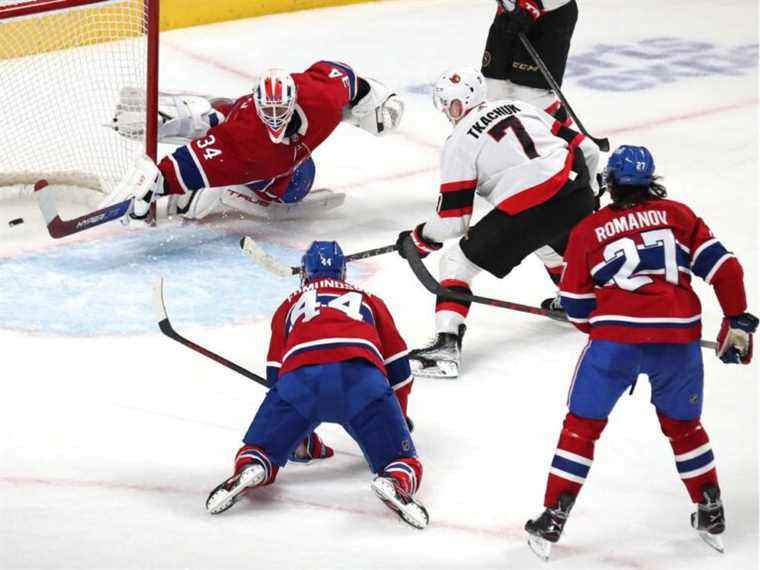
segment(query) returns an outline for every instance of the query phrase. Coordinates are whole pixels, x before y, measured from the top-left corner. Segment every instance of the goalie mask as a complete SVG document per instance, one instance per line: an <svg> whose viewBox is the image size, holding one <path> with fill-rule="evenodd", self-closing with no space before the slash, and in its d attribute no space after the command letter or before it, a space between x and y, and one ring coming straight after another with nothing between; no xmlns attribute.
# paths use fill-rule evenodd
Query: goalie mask
<svg viewBox="0 0 760 570"><path fill-rule="evenodd" d="M281 143L284 139L286 128L292 117L295 108L296 98L296 86L291 76L286 71L279 69L269 69L261 76L258 84L254 90L253 96L257 115L267 128L268 133L273 143Z"/></svg>
<svg viewBox="0 0 760 570"><path fill-rule="evenodd" d="M472 68L450 69L435 82L433 89L434 104L437 109L445 114L454 125L465 116L469 111L485 102L486 98L486 85L484 76L478 71Z"/></svg>

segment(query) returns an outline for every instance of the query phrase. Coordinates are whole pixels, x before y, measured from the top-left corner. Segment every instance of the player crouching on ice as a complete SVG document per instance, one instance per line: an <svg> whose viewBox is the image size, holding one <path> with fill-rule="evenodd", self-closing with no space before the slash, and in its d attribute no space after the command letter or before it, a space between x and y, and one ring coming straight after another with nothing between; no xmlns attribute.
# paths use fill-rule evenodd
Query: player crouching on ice
<svg viewBox="0 0 760 570"><path fill-rule="evenodd" d="M151 202L162 196L177 196L177 211L186 218L200 219L225 206L255 214L300 203L310 192L315 176L315 165L310 155L344 120L375 135L382 135L395 129L401 121L404 107L402 101L383 84L373 79L359 77L349 65L321 60L302 73L290 73L277 69L268 70L260 78L253 92L236 100L208 98L189 94L161 94L159 101L159 141L185 144L158 162L158 172L145 173L156 182L138 193L130 217L139 220L146 219ZM122 91L113 126L121 134L131 138L143 136L144 94L138 90L129 88ZM321 191L319 195L329 194L318 206L332 208L341 205L345 195ZM261 206L276 206L265 211Z"/></svg>
<svg viewBox="0 0 760 570"><path fill-rule="evenodd" d="M271 484L297 445L322 422L339 423L359 445L376 477L370 486L381 500L411 526L422 529L429 523L428 511L413 498L421 482L422 470L405 418L408 397L412 383L406 346L382 300L345 282L345 259L337 242L312 242L302 261L302 287L288 296L275 313L272 320L272 333L267 360L267 375L271 388L254 418L243 440L244 444L235 457L235 473L211 492L205 505L212 515L229 509L241 495L254 487Z"/></svg>
<svg viewBox="0 0 760 570"><path fill-rule="evenodd" d="M645 147L621 146L611 155L605 172L612 203L581 222L573 229L565 255L566 265L561 282L561 299L571 322L591 337L577 365L568 400L569 407L549 473L542 515L526 523L530 546L543 559L549 558L551 544L558 542L571 509L592 465L595 446L620 395L634 386L639 373L647 374L652 387L652 398L662 430L671 443L678 472L697 508L690 521L706 542L722 552L721 534L726 528L712 447L700 420L703 396L703 366L700 346L701 328L701 305L691 286L692 273L713 286L725 316L718 337L718 356L723 362L748 364L752 356L752 337L759 320L747 311L742 269L738 261L712 234L707 225L684 204L666 199L665 189L657 180L653 158Z"/></svg>
<svg viewBox="0 0 760 570"><path fill-rule="evenodd" d="M481 72L465 68L445 72L434 85L434 102L455 127L446 142L441 156L441 183L436 215L410 232L401 232L397 244L403 257L402 240L410 234L421 258L441 248L444 240L462 236L457 243L445 251L440 259L439 278L442 286L468 294L473 277L484 270L501 279L530 254L536 251L555 283L559 282L563 255L571 227L593 211L595 200L594 190L599 153L595 145L583 135L568 127L541 110L521 101L504 99L486 102L485 80ZM469 304L438 297L435 311L436 337L431 345L410 353L415 375L454 378L459 374L461 345ZM492 205L493 209L477 223L470 228L474 197L477 193ZM553 311L552 299L547 299L541 306Z"/></svg>

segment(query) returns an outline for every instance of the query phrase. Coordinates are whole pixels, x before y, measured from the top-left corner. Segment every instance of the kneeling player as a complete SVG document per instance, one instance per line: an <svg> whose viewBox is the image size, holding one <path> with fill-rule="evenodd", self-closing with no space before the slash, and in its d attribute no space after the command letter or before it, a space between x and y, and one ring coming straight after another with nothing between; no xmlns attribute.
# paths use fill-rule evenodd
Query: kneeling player
<svg viewBox="0 0 760 570"><path fill-rule="evenodd" d="M405 344L382 300L345 282L345 259L337 242L314 242L303 257L302 287L290 294L273 316L266 376L272 386L251 424L236 457L234 474L210 493L205 506L212 515L229 509L243 493L257 486L270 484L298 444L322 422L340 423L359 445L376 477L370 485L381 500L411 526L425 529L429 520L426 508L413 498L421 482L422 470L405 418L408 397L412 382Z"/></svg>
<svg viewBox="0 0 760 570"><path fill-rule="evenodd" d="M563 125L541 110L519 100L486 101L485 78L476 70L462 69L446 72L434 85L434 103L452 122L454 130L443 148L441 162L441 184L436 216L409 232L402 232L398 244L410 233L421 257L441 248L444 240L462 236L457 243L444 252L440 262L440 279L443 286L469 294L472 280L482 269L502 279L529 254L537 252L557 284L561 273L562 257L570 229L593 210L595 197L593 190L599 154L595 145L581 134ZM470 304L438 298L435 315L436 337L432 345L410 352L415 375L453 378L459 375L461 341ZM476 224L470 227L475 193L489 202L494 208ZM550 298L543 305L552 310Z"/></svg>
<svg viewBox="0 0 760 570"><path fill-rule="evenodd" d="M546 560L552 544L559 539L571 509L592 465L594 448L620 395L633 386L640 372L648 375L652 388L652 400L663 432L672 445L678 472L697 508L690 521L706 542L722 552L719 535L725 530L725 520L712 449L700 420L703 395L703 366L700 346L701 328L700 303L690 284L692 273L712 285L725 315L718 339L718 355L723 362L749 364L752 354L752 337L759 320L747 312L742 268L736 258L715 238L702 220L683 204L665 199L665 189L657 180L653 158L645 147L621 146L611 155L605 174L613 203L582 221L573 231L565 254L567 263L561 282L561 299L570 320L591 339L581 356L569 394L569 408L550 469L542 514L526 524L531 547Z"/></svg>
<svg viewBox="0 0 760 570"><path fill-rule="evenodd" d="M310 154L334 131L342 119L375 135L382 135L396 128L403 114L403 102L382 83L372 79L359 77L350 66L339 62L319 61L302 73L291 73L271 68L261 76L252 93L235 100L210 98L187 94L162 94L159 100L160 121L159 138L162 142L186 143L161 160L155 184L136 197L131 219L145 219L150 203L161 196L177 196L178 211L186 217L200 219L224 206L250 212L262 212L261 206L296 204L302 201L310 191L315 177L315 166ZM144 96L132 88L122 91L113 126L122 135L133 138L143 136Z"/></svg>

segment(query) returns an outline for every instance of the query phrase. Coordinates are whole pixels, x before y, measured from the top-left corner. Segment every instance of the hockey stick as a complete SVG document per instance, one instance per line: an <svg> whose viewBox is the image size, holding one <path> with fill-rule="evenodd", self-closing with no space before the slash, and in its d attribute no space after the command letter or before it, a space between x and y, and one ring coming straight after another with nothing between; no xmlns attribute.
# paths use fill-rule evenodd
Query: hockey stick
<svg viewBox="0 0 760 570"><path fill-rule="evenodd" d="M264 268L277 275L284 277L301 274L301 268L297 267L287 266L276 258L266 253L256 241L248 235L241 238L240 247L247 256L256 263ZM345 261L349 262L368 258L392 252L396 250L395 244L393 245L376 248L359 252L345 256Z"/></svg>
<svg viewBox="0 0 760 570"><path fill-rule="evenodd" d="M441 286L439 282L432 276L420 258L418 252L411 239L406 239L402 246L408 262L415 275L425 288L432 293L453 300L468 303L478 303L544 316L560 322L569 322L566 318L555 315L544 309L511 302L465 294ZM700 347L715 350L717 349L717 343L713 341L700 340Z"/></svg>
<svg viewBox="0 0 760 570"><path fill-rule="evenodd" d="M173 327L166 312L163 289L163 278L159 278L154 287L153 301L158 325L162 333L172 339L228 368L265 387L269 387L268 383L266 379L207 349L193 342L177 333Z"/></svg>
<svg viewBox="0 0 760 570"><path fill-rule="evenodd" d="M111 205L70 220L61 220L49 183L45 180L38 181L34 187L34 193L39 207L42 213L51 236L57 239L115 220L124 218L129 211L134 195L143 195L154 183L159 172L155 163L147 155L137 155L133 166L107 199L115 201L120 198L126 198Z"/></svg>
<svg viewBox="0 0 760 570"><path fill-rule="evenodd" d="M473 303L484 304L507 309L539 315L563 322L568 322L566 318L555 315L544 309L512 302L494 299L458 292L442 286L431 274L423 263L415 246L410 237L407 236L402 245L403 251L411 269L417 278L428 291L444 298L466 303Z"/></svg>
<svg viewBox="0 0 760 570"><path fill-rule="evenodd" d="M77 233L96 226L121 218L128 212L132 199L128 199L70 220L63 220L59 215L51 189L46 180L40 180L34 186L34 194L45 221L48 230L52 238L56 239Z"/></svg>
<svg viewBox="0 0 760 570"><path fill-rule="evenodd" d="M520 32L518 35L523 45L539 68L545 79L560 100L562 104L581 132L595 143L603 152L608 152L610 148L609 138L597 138L591 135L585 128L575 113L548 69L543 61L524 33Z"/></svg>

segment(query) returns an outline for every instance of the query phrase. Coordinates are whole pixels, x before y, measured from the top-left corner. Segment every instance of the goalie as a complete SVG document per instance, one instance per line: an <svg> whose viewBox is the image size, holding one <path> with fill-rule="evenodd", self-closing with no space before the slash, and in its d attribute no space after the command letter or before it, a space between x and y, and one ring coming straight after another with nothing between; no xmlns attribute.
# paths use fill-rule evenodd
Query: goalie
<svg viewBox="0 0 760 570"><path fill-rule="evenodd" d="M346 64L320 60L302 73L291 73L278 69L267 70L260 78L253 92L236 100L207 98L188 94L160 94L159 141L184 144L159 162L154 183L137 192L130 215L132 219L145 220L151 203L161 196L177 196L177 212L187 218L200 219L217 210L220 204L250 213L261 212L260 207L274 204L291 205L301 202L310 193L315 177L315 167L311 154L343 120L379 136L397 128L403 114L403 102L385 86L376 80L360 77ZM130 88L122 92L112 128L127 138L142 137L140 117L145 113L135 112L142 94ZM335 194L324 205L334 207L342 203L343 195Z"/></svg>

